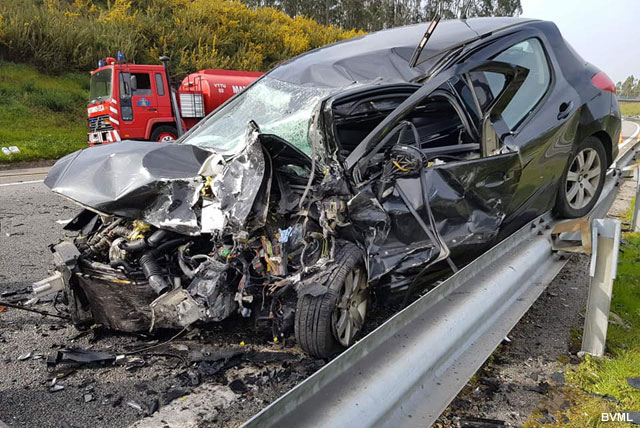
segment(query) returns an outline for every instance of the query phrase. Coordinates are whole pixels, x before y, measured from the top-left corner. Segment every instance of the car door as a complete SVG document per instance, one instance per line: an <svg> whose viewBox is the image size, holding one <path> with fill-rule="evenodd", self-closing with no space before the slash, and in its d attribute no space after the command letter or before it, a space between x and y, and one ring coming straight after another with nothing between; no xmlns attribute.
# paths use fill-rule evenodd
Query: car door
<svg viewBox="0 0 640 428"><path fill-rule="evenodd" d="M520 157L517 152L493 153L482 157L482 138L471 124L466 109L459 101L454 89L460 78L455 74L449 80L417 99L400 114L395 115L395 122L384 124L391 129L383 138L362 141L369 146L354 166L354 179L360 191L351 203L352 217L354 221L385 218L384 225L367 244L370 256L369 274L372 280L391 274L395 285L400 286L426 265L451 257L454 262L464 263L494 243L517 188L521 173ZM365 206L370 210L370 214L360 216ZM503 95L508 96L516 91L506 90ZM377 208L378 216L371 215Z"/></svg>
<svg viewBox="0 0 640 428"><path fill-rule="evenodd" d="M420 265L420 260L410 256L413 247L407 244L404 256L401 252L401 243L422 242L425 249L430 237L420 235L421 223L429 218L424 201L428 201L434 218L428 226L441 235L454 261L475 255L552 206L558 178L562 175L572 144L578 118L577 94L558 72L559 67L544 36L537 29L529 28L512 32L463 51L440 71L430 76L422 88L410 97L375 128L345 160L356 187L377 197L380 208L377 219L388 216L389 227L380 230L368 247L378 254L396 254L394 259L382 257L382 268L370 266L372 273L406 272ZM393 180L393 189L382 192L374 190L376 180L371 180L366 170L383 169L376 163L385 161L380 155L397 125L406 118L422 98L436 91L451 89L478 132L476 157L462 160L449 159L421 165L421 173L409 172ZM421 176L429 177L427 197L420 198L418 181ZM405 191L405 199L397 191L398 186ZM434 255L423 251L425 260ZM487 77L482 81L476 77L478 73ZM394 246L395 253L384 247ZM403 208L412 205L413 211ZM528 78L535 78L533 86ZM435 254L444 249L436 248Z"/></svg>
<svg viewBox="0 0 640 428"><path fill-rule="evenodd" d="M579 96L575 90L563 77L556 59L543 34L525 34L519 37L505 40L476 55L496 63L511 64L527 70L527 74L515 93L499 107L487 114L493 99L506 82L499 70L476 69L468 73L466 77L473 88L476 105L501 133L497 137L504 145L520 154L523 167L522 176L512 200L505 223L511 225L503 232L508 233L553 207L558 182L565 168L577 130L579 118Z"/></svg>

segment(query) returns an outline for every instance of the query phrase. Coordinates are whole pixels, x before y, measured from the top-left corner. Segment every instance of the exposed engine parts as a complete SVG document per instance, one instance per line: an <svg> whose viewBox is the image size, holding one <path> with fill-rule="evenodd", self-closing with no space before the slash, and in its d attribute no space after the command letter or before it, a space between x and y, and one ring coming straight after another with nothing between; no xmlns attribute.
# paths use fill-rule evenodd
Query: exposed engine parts
<svg viewBox="0 0 640 428"><path fill-rule="evenodd" d="M339 229L351 226L346 216L348 195L320 198L322 175L312 174L304 157L274 139L271 153L259 143L255 133L247 149L231 160L213 156L201 164L199 180L152 183L157 196L152 203L158 210L139 209L136 219L100 213L113 201L108 201L94 212L85 210L66 227L79 233L72 242L66 240L52 248L59 260L66 249L73 248L74 252L56 266L66 279L65 293L75 324L97 322L108 328L124 331L152 331L163 328L185 328L196 322L216 322L235 316L252 320L256 327L269 332L276 341L294 333L296 311L317 311L311 307L299 308L299 297L307 295L316 299L331 291L332 272L342 266L335 259L348 250L358 258L358 270L364 268L363 251L339 236ZM200 231L191 227L191 215L180 214L186 204L199 220ZM346 340L351 342L362 324L361 320L356 328L352 327ZM335 351L329 342L326 351ZM183 195L176 195L175 189L180 189Z"/></svg>
<svg viewBox="0 0 640 428"><path fill-rule="evenodd" d="M144 329L168 327L184 327L196 321L220 321L236 313L246 318L255 317L257 323L273 323L274 337L282 337L292 332L295 303L295 293L292 289L293 282L286 278L295 275L301 282L312 265L322 258L329 259L336 244L332 228L342 224L341 214L346 204L334 202L328 203L312 202L314 213L297 213L293 216L279 216L272 213L256 236L240 233L236 236L209 235L191 236L156 228L144 222L100 217L95 224L95 230L87 235L81 234L73 241L80 254L74 270L87 283L94 279L108 280L126 290L123 294L137 293L139 298L148 300L141 310L141 317L148 321ZM146 291L134 286L127 290L128 285L146 283ZM114 306L105 311L121 312L121 308ZM106 326L123 330L121 326L113 325L107 320ZM140 330L141 324L135 323L133 330ZM110 305L109 299L104 299L104 304ZM85 292L81 286L77 293ZM292 304L286 300L294 297Z"/></svg>

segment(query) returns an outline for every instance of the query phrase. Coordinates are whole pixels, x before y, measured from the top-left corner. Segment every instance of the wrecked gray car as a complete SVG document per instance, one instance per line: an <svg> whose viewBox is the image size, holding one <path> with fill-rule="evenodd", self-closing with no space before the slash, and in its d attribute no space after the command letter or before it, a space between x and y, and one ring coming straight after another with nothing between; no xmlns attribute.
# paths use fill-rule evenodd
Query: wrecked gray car
<svg viewBox="0 0 640 428"><path fill-rule="evenodd" d="M440 273L454 271L527 222L550 209L567 218L585 215L597 201L607 169L616 155L621 121L616 99L604 74L575 55L552 23L508 18L443 21L426 32L423 24L378 32L312 51L276 68L210 115L176 143L126 142L90 148L69 155L56 163L44 183L53 190L86 208L65 228L79 232L75 238L53 246L57 274L35 285L37 296L61 291L76 325L95 323L120 331L151 331L162 328L185 328L195 323L244 318L280 339L294 334L300 346L312 356L326 357L352 344L362 329L372 295L378 302L409 301L412 295L435 281Z"/></svg>

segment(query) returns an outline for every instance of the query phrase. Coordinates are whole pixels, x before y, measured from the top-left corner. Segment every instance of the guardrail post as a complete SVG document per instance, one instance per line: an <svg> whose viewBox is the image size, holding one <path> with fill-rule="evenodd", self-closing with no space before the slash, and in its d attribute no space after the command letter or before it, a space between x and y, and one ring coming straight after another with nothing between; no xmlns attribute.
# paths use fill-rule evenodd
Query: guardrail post
<svg viewBox="0 0 640 428"><path fill-rule="evenodd" d="M582 344L581 355L588 354L599 357L604 354L613 283L616 276L616 272L620 238L621 222L617 220L603 219L594 219L592 223L592 253L590 271L590 283Z"/></svg>
<svg viewBox="0 0 640 428"><path fill-rule="evenodd" d="M636 195L633 214L630 230L634 232L640 232L640 167L635 170L636 186Z"/></svg>

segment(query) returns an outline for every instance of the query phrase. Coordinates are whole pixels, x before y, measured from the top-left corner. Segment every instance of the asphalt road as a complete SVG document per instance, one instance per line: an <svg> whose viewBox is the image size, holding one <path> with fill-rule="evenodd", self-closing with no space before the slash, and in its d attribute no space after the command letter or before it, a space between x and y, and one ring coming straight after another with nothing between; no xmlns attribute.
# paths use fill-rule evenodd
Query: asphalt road
<svg viewBox="0 0 640 428"><path fill-rule="evenodd" d="M49 170L49 167L37 167L35 168L0 170L0 186L4 184L8 186L18 184L24 184L41 183L46 176Z"/></svg>
<svg viewBox="0 0 640 428"><path fill-rule="evenodd" d="M126 401L146 402L157 399L163 403L163 395L176 388L184 388L184 370L176 369L176 364L160 357L146 358L146 366L132 371L123 367L80 370L72 376L58 380L66 389L54 393L48 392L52 373L38 356L45 356L63 345L103 349L117 351L124 347L147 339L129 336L107 336L94 343L92 334L72 339L78 333L64 321L9 309L0 313L0 420L12 427L62 427L64 422L76 427L124 427L144 417L140 411L126 405ZM75 204L52 193L42 182L48 168L30 169L0 171L0 293L30 286L34 282L48 276L51 263L49 246L65 236L61 223L73 217L80 210ZM235 426L318 367L317 362L313 363L300 359L290 365L284 378L268 374L269 379L279 379L254 388L252 396L229 401L207 412L217 418L210 421L209 426ZM212 381L216 388L224 388L233 378L252 379L258 373L278 371L278 366L259 364L237 372L231 372ZM637 138L640 133L640 125L630 122L623 122L623 138ZM257 337L248 337L246 342L257 349L270 349ZM223 343L229 332L218 331L220 335L204 339L208 343ZM231 332L236 343L246 339L242 331ZM18 358L29 353L31 357L23 361Z"/></svg>
<svg viewBox="0 0 640 428"><path fill-rule="evenodd" d="M62 225L55 221L72 218L78 210L77 205L54 194L41 182L35 183L13 184L4 183L0 185L0 232L0 282L2 291L9 289L21 288L47 276L47 271L49 267L50 252L47 246L63 237ZM13 183L23 176L12 176ZM26 176L32 180L33 176Z"/></svg>
<svg viewBox="0 0 640 428"><path fill-rule="evenodd" d="M622 132L623 138L636 137L637 137L640 132L640 123L636 122L627 121L623 121L622 124Z"/></svg>
<svg viewBox="0 0 640 428"><path fill-rule="evenodd" d="M62 427L62 422L80 423L84 426L118 426L102 421L105 417L124 426L138 418L137 411L129 407L94 409L98 404L94 399L81 407L72 405L84 400L84 390L92 385L91 378L97 376L105 387L99 388L101 394L90 392L103 399L108 394L119 396L129 390L135 391L133 384L140 381L136 376L115 376L107 371L87 373L59 382L67 388L54 393L49 393L47 379L49 374L42 359L31 358L23 361L18 359L29 353L46 355L62 345L77 346L87 346L86 339L73 341L69 339L78 333L64 321L7 308L0 316L0 355L2 367L0 379L0 418L11 427ZM55 221L71 218L77 211L77 207L49 191L41 182L0 187L0 291L18 290L48 275L48 270L51 266L48 246L64 236L61 225Z"/></svg>
<svg viewBox="0 0 640 428"><path fill-rule="evenodd" d="M79 332L66 321L9 308L0 312L0 421L12 428L123 428L140 421L139 428L233 427L245 420L322 366L323 362L309 359L288 343L272 344L264 336L255 334L243 326L218 325L209 327L198 336L174 341L169 346L157 350L161 355L143 355L144 367L125 366L80 368L71 375L56 380L65 389L51 393L49 388L56 371L45 364L46 357L64 347L76 347L120 354L132 346L152 346L156 338L109 334L89 334L76 338ZM16 182L27 175L19 175L0 185L0 293L29 287L32 283L50 275L51 257L48 246L66 236L59 222L73 218L80 209L74 204L53 193L41 182ZM181 364L175 353L183 357L206 346L224 347L244 341L246 350L288 352L293 360L273 363L253 362L212 375L201 373L194 364ZM158 402L161 410L151 420L143 419L146 413L127 404L130 400L148 408ZM233 391L228 385L234 381L241 381L251 394ZM37 308L55 312L50 303ZM164 423L173 417L177 418L175 423Z"/></svg>

